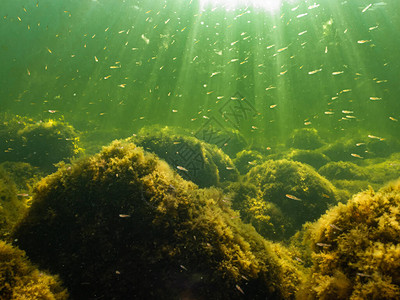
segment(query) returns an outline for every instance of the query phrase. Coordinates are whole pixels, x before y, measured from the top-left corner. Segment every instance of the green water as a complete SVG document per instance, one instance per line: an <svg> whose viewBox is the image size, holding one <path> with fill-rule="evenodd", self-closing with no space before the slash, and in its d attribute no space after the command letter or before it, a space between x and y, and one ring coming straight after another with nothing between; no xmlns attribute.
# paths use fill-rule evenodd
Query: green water
<svg viewBox="0 0 400 300"><path fill-rule="evenodd" d="M331 289L339 295L358 295L376 296L376 290L387 289L384 299L396 299L400 296L398 269L392 257L399 258L399 183L375 195L372 190L351 200L353 195L372 186L375 190L400 177L400 0L282 0L274 9L234 2L194 0L1 0L0 11L0 239L20 246L39 267L60 275L74 299L118 299L154 297L170 292L164 299L204 298L227 299L292 299L303 279L311 285L297 295L300 299L313 289L315 300L318 293L332 298ZM323 216L305 236L303 246L294 238L290 248L283 248L305 222L313 222ZM171 168L135 145L115 142L98 155L89 157L114 140L127 138L165 160ZM4 258L0 252L0 280ZM38 180L54 172L58 172L45 178L33 189ZM341 202L343 206L324 213Z"/></svg>
<svg viewBox="0 0 400 300"><path fill-rule="evenodd" d="M200 9L198 1L70 1L19 1L4 0L1 11L0 43L1 71L0 83L1 110L41 118L55 118L61 115L79 130L92 132L116 130L121 137L135 132L143 126L152 124L175 125L196 130L213 118L223 127L236 128L250 140L285 140L294 128L313 127L330 136L342 136L344 131L361 130L380 137L399 134L400 106L398 99L400 88L398 84L400 73L399 3L395 1L320 1L315 5L314 1L300 1L284 2L279 11L269 12L241 6L230 12L221 7ZM232 97L242 99L242 108L233 108L239 101L230 101ZM351 118L346 118L343 110L353 111ZM237 117L229 116L229 109L234 110ZM373 5L362 12L369 4Z"/></svg>

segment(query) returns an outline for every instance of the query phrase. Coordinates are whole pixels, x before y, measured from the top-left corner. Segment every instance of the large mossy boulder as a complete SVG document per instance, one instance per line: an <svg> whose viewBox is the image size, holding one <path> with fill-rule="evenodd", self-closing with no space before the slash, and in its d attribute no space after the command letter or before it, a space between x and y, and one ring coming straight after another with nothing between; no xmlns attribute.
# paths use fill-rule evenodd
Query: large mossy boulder
<svg viewBox="0 0 400 300"><path fill-rule="evenodd" d="M298 299L400 299L400 180L375 192L371 189L355 196L346 204L339 204L331 209L314 224L309 225L304 239L311 249L312 267L309 278L298 294Z"/></svg>
<svg viewBox="0 0 400 300"><path fill-rule="evenodd" d="M292 299L301 280L301 273L289 251L278 245L267 241L257 234L252 226L243 224L238 216L224 200L224 196L217 189L199 189L194 183L184 180L162 160L131 143L116 141L96 155L60 167L57 172L41 180L36 187L32 205L26 216L17 228L13 236L19 246L26 251L31 260L61 276L74 299L244 299Z"/></svg>
<svg viewBox="0 0 400 300"><path fill-rule="evenodd" d="M308 165L283 159L285 160L269 160L251 169L245 178L245 181L256 185L259 190L260 197L267 203L270 202L276 205L291 225L292 230L286 233L293 234L295 229L300 229L303 223L319 218L328 208L331 205L335 204L341 199L334 186L325 178L316 172L313 168Z"/></svg>
<svg viewBox="0 0 400 300"><path fill-rule="evenodd" d="M39 270L30 263L26 257L24 252L0 240L0 299L15 300L35 300L39 299L48 300L64 300L68 299L68 294L66 289L62 287L61 283L57 276L52 276Z"/></svg>
<svg viewBox="0 0 400 300"><path fill-rule="evenodd" d="M192 181L201 187L218 186L221 182L228 181L235 181L238 177L238 172L229 156L215 145L209 144L192 136L186 135L184 130L178 128L151 126L142 128L136 136L132 138L132 141L146 150L152 152L169 163L184 179Z"/></svg>

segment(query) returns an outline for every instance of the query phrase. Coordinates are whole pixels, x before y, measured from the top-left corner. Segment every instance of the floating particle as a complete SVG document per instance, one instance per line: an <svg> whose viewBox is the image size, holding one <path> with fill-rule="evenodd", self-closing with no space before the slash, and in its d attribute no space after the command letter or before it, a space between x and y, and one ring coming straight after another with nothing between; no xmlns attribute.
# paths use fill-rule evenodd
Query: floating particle
<svg viewBox="0 0 400 300"><path fill-rule="evenodd" d="M149 39L143 34L142 33L141 37L146 44L149 44L150 43L150 39Z"/></svg>

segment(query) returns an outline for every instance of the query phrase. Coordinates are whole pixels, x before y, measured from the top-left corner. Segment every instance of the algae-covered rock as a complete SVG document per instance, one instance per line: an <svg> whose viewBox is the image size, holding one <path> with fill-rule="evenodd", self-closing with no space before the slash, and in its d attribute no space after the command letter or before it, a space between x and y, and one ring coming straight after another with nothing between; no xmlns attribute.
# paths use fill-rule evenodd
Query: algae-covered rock
<svg viewBox="0 0 400 300"><path fill-rule="evenodd" d="M395 153L383 161L380 159L379 161L373 160L369 160L368 163L369 163L365 168L369 175L370 180L372 183L385 184L390 181L396 180L396 179L400 178L400 157L399 153Z"/></svg>
<svg viewBox="0 0 400 300"><path fill-rule="evenodd" d="M16 185L6 172L2 169L0 169L0 239L3 239L9 236L12 228L18 220L23 214L26 208L25 200L27 195L22 195L18 196Z"/></svg>
<svg viewBox="0 0 400 300"><path fill-rule="evenodd" d="M298 129L295 129L294 131L289 138L287 142L287 146L296 149L311 150L319 148L324 145L324 143L319 135L317 130L314 128L302 128Z"/></svg>
<svg viewBox="0 0 400 300"><path fill-rule="evenodd" d="M194 133L195 137L209 144L213 144L217 146L223 150L227 154L233 158L238 152L247 147L247 143L240 131L228 128L222 128L218 129L217 127L210 125L201 128Z"/></svg>
<svg viewBox="0 0 400 300"><path fill-rule="evenodd" d="M339 162L331 162L325 165L318 170L318 173L331 180L367 180L368 176L367 172L361 167L351 162L337 161Z"/></svg>
<svg viewBox="0 0 400 300"><path fill-rule="evenodd" d="M319 174L311 167L305 164L300 163L287 160L268 160L262 164L252 168L246 176L246 181L254 184L260 189L261 197L265 202L271 202L276 205L293 226L294 229L300 229L304 222L313 220L321 216L331 204L335 204L339 199L334 186L326 179Z"/></svg>
<svg viewBox="0 0 400 300"><path fill-rule="evenodd" d="M261 299L269 298L280 299L292 299L302 276L288 250L266 241L249 225L245 225L224 200L224 196L216 189L199 189L194 183L184 180L164 162L131 143L116 141L95 156L79 160L70 165L61 166L57 172L41 180L37 186L32 205L26 216L16 229L14 236L19 246L26 251L31 260L61 276L73 297L81 299L177 299L181 298L202 299Z"/></svg>
<svg viewBox="0 0 400 300"><path fill-rule="evenodd" d="M60 281L57 276L52 276L37 269L27 259L24 252L0 240L0 299L21 300L35 300L39 299L48 300L61 300L68 299L68 294L65 288L63 288Z"/></svg>
<svg viewBox="0 0 400 300"><path fill-rule="evenodd" d="M154 153L169 163L185 179L192 181L201 187L217 186L220 182L229 181L235 181L238 177L238 172L229 156L216 146L204 142L194 137L186 135L184 130L177 128L152 126L141 129L137 135L131 140L146 150Z"/></svg>
<svg viewBox="0 0 400 300"><path fill-rule="evenodd" d="M40 167L45 170L53 170L54 168L53 164L71 157L83 151L79 146L79 138L73 127L61 119L60 120L48 119L48 120L36 122L36 123L27 125L26 127L18 131L24 142L20 150L21 160L22 161L28 162L34 166Z"/></svg>
<svg viewBox="0 0 400 300"><path fill-rule="evenodd" d="M329 157L318 151L314 150L302 150L296 149L291 151L283 158L285 158L291 160L296 161L310 165L315 168L318 169L329 162L331 162L330 161Z"/></svg>
<svg viewBox="0 0 400 300"><path fill-rule="evenodd" d="M313 265L309 279L298 294L298 299L400 299L400 180L375 192L371 189L355 196L346 204L341 204L331 209L316 222L309 227L306 237L312 251Z"/></svg>
<svg viewBox="0 0 400 300"><path fill-rule="evenodd" d="M242 174L246 174L252 167L265 161L265 157L259 152L255 150L242 150L241 152L237 153L237 154L233 162L237 168L241 175Z"/></svg>
<svg viewBox="0 0 400 300"><path fill-rule="evenodd" d="M74 128L62 119L51 119L35 121L34 119L10 114L1 114L0 119L0 161L24 162L29 163L34 166L39 167L45 171L55 171L54 165L60 161L70 158L83 151L80 146L78 134Z"/></svg>

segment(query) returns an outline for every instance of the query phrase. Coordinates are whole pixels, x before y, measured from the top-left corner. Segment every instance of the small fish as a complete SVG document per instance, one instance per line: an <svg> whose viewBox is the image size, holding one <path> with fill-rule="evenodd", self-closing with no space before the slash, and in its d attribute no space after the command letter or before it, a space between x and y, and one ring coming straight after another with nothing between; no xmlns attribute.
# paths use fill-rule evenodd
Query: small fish
<svg viewBox="0 0 400 300"><path fill-rule="evenodd" d="M97 57L95 55L94 57L95 61L98 62L99 61Z"/></svg>
<svg viewBox="0 0 400 300"><path fill-rule="evenodd" d="M188 271L188 270L185 266L181 265L180 264L180 268L186 271Z"/></svg>
<svg viewBox="0 0 400 300"><path fill-rule="evenodd" d="M290 199L298 201L303 201L301 199L295 196L288 194L285 195L285 196Z"/></svg>
<svg viewBox="0 0 400 300"><path fill-rule="evenodd" d="M315 74L323 70L321 69L316 69L318 70L309 71L308 74L311 75Z"/></svg>
<svg viewBox="0 0 400 300"><path fill-rule="evenodd" d="M344 71L336 71L338 72L333 72L332 75L339 75L344 73Z"/></svg>
<svg viewBox="0 0 400 300"><path fill-rule="evenodd" d="M361 157L361 156L357 154L351 153L351 156L362 159L364 157Z"/></svg>
<svg viewBox="0 0 400 300"><path fill-rule="evenodd" d="M241 287L238 285L235 286L238 291L244 295L245 294Z"/></svg>
<svg viewBox="0 0 400 300"><path fill-rule="evenodd" d="M295 257L294 259L299 262L304 264L304 261L298 257Z"/></svg>
<svg viewBox="0 0 400 300"><path fill-rule="evenodd" d="M382 138L377 136L372 135L368 135L369 138L373 139L377 139L382 140Z"/></svg>
<svg viewBox="0 0 400 300"><path fill-rule="evenodd" d="M361 277L371 277L373 276L364 273L360 273L358 272L355 274Z"/></svg>
<svg viewBox="0 0 400 300"><path fill-rule="evenodd" d="M371 40L358 40L357 42L358 44L362 44L371 42Z"/></svg>
<svg viewBox="0 0 400 300"><path fill-rule="evenodd" d="M371 9L372 4L369 4L369 5L365 7L362 11L362 13L363 13L369 9L370 7Z"/></svg>
<svg viewBox="0 0 400 300"><path fill-rule="evenodd" d="M302 13L304 14L297 15L296 19L297 18L300 18L308 15L308 13Z"/></svg>
<svg viewBox="0 0 400 300"><path fill-rule="evenodd" d="M300 36L306 33L307 33L307 29L306 31L301 31L303 32L298 33L298 36Z"/></svg>
<svg viewBox="0 0 400 300"><path fill-rule="evenodd" d="M181 166L177 166L177 169L185 172L187 172L189 171L185 168Z"/></svg>
<svg viewBox="0 0 400 300"><path fill-rule="evenodd" d="M331 247L331 244L323 243L316 243L317 246L324 247Z"/></svg>
<svg viewBox="0 0 400 300"><path fill-rule="evenodd" d="M281 48L276 51L279 53L288 49L288 47L283 47L285 48Z"/></svg>
<svg viewBox="0 0 400 300"><path fill-rule="evenodd" d="M325 112L324 113L324 114L329 115L331 115L335 113L331 111L327 111Z"/></svg>
<svg viewBox="0 0 400 300"><path fill-rule="evenodd" d="M313 124L309 121L307 122L306 122L303 124L307 126Z"/></svg>
<svg viewBox="0 0 400 300"><path fill-rule="evenodd" d="M398 120L393 117L389 117L390 120L397 122Z"/></svg>
<svg viewBox="0 0 400 300"><path fill-rule="evenodd" d="M362 145L365 145L365 143L357 143L356 146L358 147Z"/></svg>
<svg viewBox="0 0 400 300"><path fill-rule="evenodd" d="M375 101L382 100L382 98L378 97L370 97L370 100Z"/></svg>
<svg viewBox="0 0 400 300"><path fill-rule="evenodd" d="M276 107L278 105L276 104L272 104L274 105L270 105L269 108L272 109Z"/></svg>
<svg viewBox="0 0 400 300"><path fill-rule="evenodd" d="M347 110L346 110L342 110L342 113L345 114L351 114L355 112Z"/></svg>
<svg viewBox="0 0 400 300"><path fill-rule="evenodd" d="M57 112L57 110L48 110L49 113L53 113L52 114Z"/></svg>
<svg viewBox="0 0 400 300"><path fill-rule="evenodd" d="M118 85L118 87L125 88L126 86L126 84L122 84Z"/></svg>
<svg viewBox="0 0 400 300"><path fill-rule="evenodd" d="M331 228L332 226L332 228L340 231L344 231L342 229L337 226L333 224L329 224Z"/></svg>
<svg viewBox="0 0 400 300"><path fill-rule="evenodd" d="M22 197L29 197L30 195L26 193L20 193L22 194L17 194L17 196Z"/></svg>
<svg viewBox="0 0 400 300"><path fill-rule="evenodd" d="M119 214L119 217L122 218L128 218L131 216L128 214Z"/></svg>

